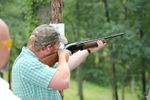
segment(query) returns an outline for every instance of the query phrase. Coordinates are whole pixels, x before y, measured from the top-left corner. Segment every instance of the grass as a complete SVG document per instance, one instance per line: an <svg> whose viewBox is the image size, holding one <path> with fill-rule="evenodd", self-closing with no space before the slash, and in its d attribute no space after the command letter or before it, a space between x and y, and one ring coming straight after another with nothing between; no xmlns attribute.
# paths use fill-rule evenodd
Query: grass
<svg viewBox="0 0 150 100"><path fill-rule="evenodd" d="M83 86L84 100L112 100L112 92L111 87L101 87L91 83L85 82L84 82ZM72 80L70 86L70 88L64 91L64 100L80 100L78 95L77 94L77 82L74 80ZM136 94L134 94L126 90L125 96L125 100L138 100L138 97L137 99ZM121 90L119 90L119 100L121 100Z"/></svg>
<svg viewBox="0 0 150 100"><path fill-rule="evenodd" d="M83 88L84 100L112 100L112 90L110 86L106 87L102 87L88 82L84 81ZM77 82L75 80L71 80L70 87L70 88L64 91L64 100L80 100L78 95L77 92ZM138 99L135 93L131 93L129 90L129 89L126 88L125 93L125 100L138 100ZM118 92L119 98L119 100L123 100L121 98L121 91L120 88ZM8 77L8 75L6 74L4 74L4 78L7 79Z"/></svg>

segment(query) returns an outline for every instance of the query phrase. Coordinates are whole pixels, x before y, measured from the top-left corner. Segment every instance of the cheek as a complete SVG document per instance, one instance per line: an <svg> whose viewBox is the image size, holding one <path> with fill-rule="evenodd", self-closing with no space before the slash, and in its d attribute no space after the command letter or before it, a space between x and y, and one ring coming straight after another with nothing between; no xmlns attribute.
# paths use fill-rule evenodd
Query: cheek
<svg viewBox="0 0 150 100"><path fill-rule="evenodd" d="M46 55L49 53L46 49L44 52L43 50L43 54Z"/></svg>
<svg viewBox="0 0 150 100"><path fill-rule="evenodd" d="M0 68L4 66L7 62L9 57L10 50L6 47L4 46L0 46Z"/></svg>
<svg viewBox="0 0 150 100"><path fill-rule="evenodd" d="M42 58L48 55L49 54L51 53L47 50L43 50L45 51L42 51L41 56Z"/></svg>
<svg viewBox="0 0 150 100"><path fill-rule="evenodd" d="M51 49L51 53L56 52L57 52L59 48L55 47L54 47L52 48Z"/></svg>

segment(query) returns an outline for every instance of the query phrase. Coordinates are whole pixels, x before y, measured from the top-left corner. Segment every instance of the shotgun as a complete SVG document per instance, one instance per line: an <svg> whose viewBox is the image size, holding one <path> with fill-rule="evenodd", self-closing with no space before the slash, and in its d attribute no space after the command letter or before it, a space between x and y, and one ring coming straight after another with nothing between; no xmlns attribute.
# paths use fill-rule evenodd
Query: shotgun
<svg viewBox="0 0 150 100"><path fill-rule="evenodd" d="M98 45L97 44L97 40L102 40L105 44L106 40L112 39L112 38L124 35L124 33L119 33L117 34L116 34L100 38L90 40L77 42L72 43L65 46L66 49L70 50L72 54L78 51L78 50L82 50L90 48L97 47ZM58 54L56 53L52 54L51 54L46 57L43 59L42 60L43 63L49 65L51 68L57 61L58 63Z"/></svg>
<svg viewBox="0 0 150 100"><path fill-rule="evenodd" d="M109 39L120 36L124 35L124 33L120 33L116 34L104 37L90 40L78 42L76 42L66 45L65 48L69 50L73 53L74 53L79 50L82 50L90 48L97 47L98 45L97 44L97 40L102 40L104 42Z"/></svg>

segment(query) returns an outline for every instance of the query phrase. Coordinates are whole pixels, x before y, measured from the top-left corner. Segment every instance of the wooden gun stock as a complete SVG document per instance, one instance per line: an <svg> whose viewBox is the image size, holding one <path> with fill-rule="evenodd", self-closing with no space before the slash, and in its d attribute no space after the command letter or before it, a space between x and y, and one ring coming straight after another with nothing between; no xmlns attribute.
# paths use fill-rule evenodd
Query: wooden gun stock
<svg viewBox="0 0 150 100"><path fill-rule="evenodd" d="M58 63L58 53L54 53L52 54L47 56L41 60L41 62L49 66L50 67L52 67L57 61Z"/></svg>

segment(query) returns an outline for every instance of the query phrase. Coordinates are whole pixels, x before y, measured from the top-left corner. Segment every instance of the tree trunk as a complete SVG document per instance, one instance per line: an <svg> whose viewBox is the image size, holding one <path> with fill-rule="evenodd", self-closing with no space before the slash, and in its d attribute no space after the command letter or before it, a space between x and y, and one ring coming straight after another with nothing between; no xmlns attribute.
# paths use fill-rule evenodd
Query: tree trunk
<svg viewBox="0 0 150 100"><path fill-rule="evenodd" d="M80 67L78 67L77 70L77 75L76 73L77 77L77 81L78 89L78 93L77 93L80 99L80 100L84 100L83 91L83 79L81 75L81 71L79 71L83 69ZM73 23L72 22L72 27L75 38L75 40L76 40L79 33L79 26Z"/></svg>
<svg viewBox="0 0 150 100"><path fill-rule="evenodd" d="M62 23L63 22L62 11L63 7L62 0L51 0L50 9L50 24L55 24ZM64 99L63 90L59 91L61 96L62 100Z"/></svg>
<svg viewBox="0 0 150 100"><path fill-rule="evenodd" d="M11 90L11 76L12 68L10 66L10 61L7 65L9 69L8 72L8 79L9 87Z"/></svg>
<svg viewBox="0 0 150 100"><path fill-rule="evenodd" d="M62 0L51 0L50 13L50 23L62 23L63 22L62 13L63 3L62 5Z"/></svg>
<svg viewBox="0 0 150 100"><path fill-rule="evenodd" d="M80 73L80 70L83 70L79 67L78 66L77 75L78 87L78 95L80 98L80 100L84 100L83 93L83 79Z"/></svg>
<svg viewBox="0 0 150 100"><path fill-rule="evenodd" d="M133 74L131 77L131 92L134 93L135 91L135 80Z"/></svg>
<svg viewBox="0 0 150 100"><path fill-rule="evenodd" d="M123 78L122 85L122 100L125 100L125 82Z"/></svg>
<svg viewBox="0 0 150 100"><path fill-rule="evenodd" d="M144 66L146 65L144 63L145 61L143 57L141 59L141 63L143 67L142 66L141 75L142 87L142 91L143 97L142 95L143 100L146 100L146 72ZM144 35L144 34L141 28L140 29L139 31L141 40L142 40L142 39Z"/></svg>
<svg viewBox="0 0 150 100"><path fill-rule="evenodd" d="M150 100L150 89L147 97L147 100Z"/></svg>
<svg viewBox="0 0 150 100"><path fill-rule="evenodd" d="M0 72L0 77L4 78L3 77L3 73L1 72Z"/></svg>
<svg viewBox="0 0 150 100"><path fill-rule="evenodd" d="M112 65L112 69L113 79L112 81L114 90L114 96L116 100L118 100L118 92L117 81L116 72L115 63L113 61Z"/></svg>
<svg viewBox="0 0 150 100"><path fill-rule="evenodd" d="M104 5L105 9L105 15L107 19L107 22L110 22L109 10L108 9L108 4L107 0L103 0Z"/></svg>
<svg viewBox="0 0 150 100"><path fill-rule="evenodd" d="M113 94L112 99L114 100L114 98L117 100L118 100L118 95L117 86L117 82L116 71L115 64L112 57L110 56L111 61L112 65L112 76L113 74L112 79L112 92ZM103 0L105 11L105 15L108 23L109 21L110 23L110 18L108 6L108 1L107 0ZM112 48L109 50L112 50L113 47L109 47Z"/></svg>
<svg viewBox="0 0 150 100"><path fill-rule="evenodd" d="M113 82L113 78L112 80L112 85L111 83L112 87L112 100L115 100L115 94L114 96L115 92L114 93L115 90Z"/></svg>
<svg viewBox="0 0 150 100"><path fill-rule="evenodd" d="M75 20L76 24L73 25L75 29L74 30L75 34L74 32L75 36L75 40L77 40L80 33L80 17L79 19L80 15L80 11L79 13L80 5L80 0L77 0L76 3L76 13L75 11L76 17L75 15L76 19L76 22ZM78 67L77 70L77 80L78 84L77 82L78 86L78 95L80 99L80 100L84 100L83 89L83 82L82 71L82 67Z"/></svg>
<svg viewBox="0 0 150 100"><path fill-rule="evenodd" d="M142 68L141 77L142 84L142 88L143 100L146 100L146 74L145 76L146 73L144 68Z"/></svg>

